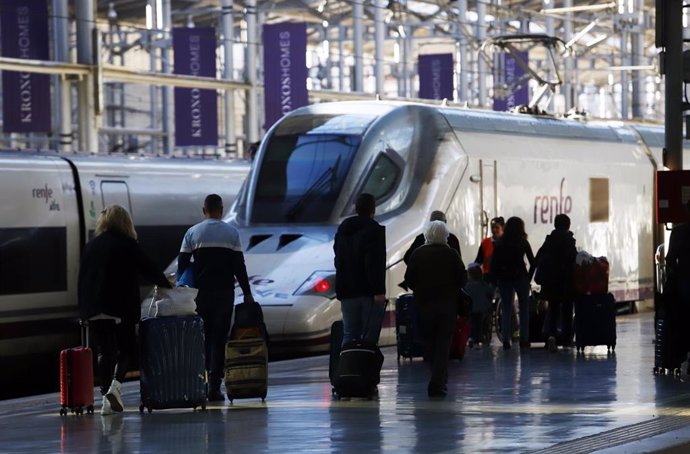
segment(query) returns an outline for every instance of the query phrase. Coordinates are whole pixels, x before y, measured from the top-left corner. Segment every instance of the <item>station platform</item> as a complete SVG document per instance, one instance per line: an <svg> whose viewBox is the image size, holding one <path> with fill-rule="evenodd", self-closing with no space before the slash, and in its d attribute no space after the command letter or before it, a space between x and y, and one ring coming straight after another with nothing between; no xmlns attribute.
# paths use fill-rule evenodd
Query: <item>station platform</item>
<svg viewBox="0 0 690 454"><path fill-rule="evenodd" d="M89 415L59 417L59 395L51 394L0 402L0 453L99 453L342 452L364 453L369 452L508 452L575 453L690 452L690 385L686 377L653 376L653 312L618 317L618 343L614 353L607 354L606 347L589 347L580 355L574 349L550 353L536 343L530 350L503 350L495 338L491 346L469 351L463 361L451 361L448 396L444 399L427 398L428 367L420 360L397 362L394 348L384 348L385 362L377 400L333 400L328 379L328 356L320 356L269 363L269 393L264 405L258 398L210 406L205 412L182 409L139 413L139 382L124 384L125 413L111 416Z"/></svg>

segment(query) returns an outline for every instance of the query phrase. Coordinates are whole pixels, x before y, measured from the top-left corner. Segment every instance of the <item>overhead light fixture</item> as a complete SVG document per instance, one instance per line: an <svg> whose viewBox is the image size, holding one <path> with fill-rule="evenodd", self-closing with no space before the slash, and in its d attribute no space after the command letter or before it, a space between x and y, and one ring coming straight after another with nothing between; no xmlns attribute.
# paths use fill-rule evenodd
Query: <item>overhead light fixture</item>
<svg viewBox="0 0 690 454"><path fill-rule="evenodd" d="M152 6L151 4L147 4L145 8L146 16L146 28L150 31L153 27L153 15Z"/></svg>
<svg viewBox="0 0 690 454"><path fill-rule="evenodd" d="M593 29L597 24L599 20L600 19L596 19L593 21L585 27L575 35L574 35L570 41L565 44L565 48L567 49L571 47L572 45L578 41Z"/></svg>
<svg viewBox="0 0 690 454"><path fill-rule="evenodd" d="M615 8L618 6L616 2L611 2L598 5L587 5L568 7L557 8L541 9L539 13L546 14L557 14L574 12L593 11L597 11Z"/></svg>
<svg viewBox="0 0 690 454"><path fill-rule="evenodd" d="M606 68L602 68L602 70L621 71L625 71L632 70L630 71L641 70L654 70L657 68L653 65L622 65L620 66L610 66Z"/></svg>
<svg viewBox="0 0 690 454"><path fill-rule="evenodd" d="M609 72L614 71L648 71L657 70L656 66L652 65L622 65L618 66L612 66L597 68L590 68L585 71L605 71ZM613 77L610 73L608 77Z"/></svg>
<svg viewBox="0 0 690 454"><path fill-rule="evenodd" d="M597 37L586 43L586 47L590 48L604 41L608 38L608 35L604 34Z"/></svg>

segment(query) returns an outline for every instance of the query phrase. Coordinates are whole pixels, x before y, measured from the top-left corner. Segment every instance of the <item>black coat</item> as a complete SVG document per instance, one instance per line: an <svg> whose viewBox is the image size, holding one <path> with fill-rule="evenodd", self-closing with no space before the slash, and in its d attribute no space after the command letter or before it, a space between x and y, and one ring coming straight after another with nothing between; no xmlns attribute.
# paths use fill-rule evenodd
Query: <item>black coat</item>
<svg viewBox="0 0 690 454"><path fill-rule="evenodd" d="M492 281L507 280L512 280L526 278L530 275L525 264L524 258L527 257L530 267L530 273L534 263L534 256L529 242L525 239L520 239L517 241L512 241L504 235L496 241L490 268Z"/></svg>
<svg viewBox="0 0 690 454"><path fill-rule="evenodd" d="M553 230L547 237L537 253L535 260L536 266L535 281L541 285L541 294L545 299L562 300L573 296L573 277L575 260L577 253L575 244L576 242L572 232L565 230Z"/></svg>
<svg viewBox="0 0 690 454"><path fill-rule="evenodd" d="M99 314L104 314L138 321L140 314L139 276L164 287L171 287L163 274L149 258L145 256L137 241L125 235L113 232L106 232L91 240L83 251L79 273L78 290L78 300L81 319L87 319Z"/></svg>
<svg viewBox="0 0 690 454"><path fill-rule="evenodd" d="M336 294L339 299L385 294L386 256L385 228L369 217L363 216L354 216L344 220L339 226L335 236L334 243L336 278Z"/></svg>
<svg viewBox="0 0 690 454"><path fill-rule="evenodd" d="M412 244L405 253L403 259L406 265L409 263L409 260L413 252L418 248L425 244L425 239L424 234L419 234L415 239ZM449 234L447 241L448 246L456 251L460 255L461 261L462 259L459 242L458 238L454 234L450 233Z"/></svg>
<svg viewBox="0 0 690 454"><path fill-rule="evenodd" d="M673 227L669 241L668 251L666 257L666 263L668 274L674 274L678 277L682 276L682 280L687 280L687 276L690 271L690 222Z"/></svg>
<svg viewBox="0 0 690 454"><path fill-rule="evenodd" d="M458 253L444 244L425 244L414 251L411 255L405 275L405 281L415 294L415 299L422 304L429 303L440 300L450 300L455 301L459 298L461 290L467 282L466 269Z"/></svg>

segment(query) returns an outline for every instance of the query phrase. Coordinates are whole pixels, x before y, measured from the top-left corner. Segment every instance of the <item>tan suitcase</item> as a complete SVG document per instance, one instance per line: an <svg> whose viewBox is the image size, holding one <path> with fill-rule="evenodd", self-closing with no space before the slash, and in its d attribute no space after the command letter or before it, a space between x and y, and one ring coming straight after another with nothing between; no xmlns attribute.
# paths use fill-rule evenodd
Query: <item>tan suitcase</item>
<svg viewBox="0 0 690 454"><path fill-rule="evenodd" d="M225 351L225 365L224 372L227 395L232 404L233 399L260 397L264 401L267 394L267 387L268 369L267 364L268 356L266 343L263 338L250 338L227 341Z"/></svg>

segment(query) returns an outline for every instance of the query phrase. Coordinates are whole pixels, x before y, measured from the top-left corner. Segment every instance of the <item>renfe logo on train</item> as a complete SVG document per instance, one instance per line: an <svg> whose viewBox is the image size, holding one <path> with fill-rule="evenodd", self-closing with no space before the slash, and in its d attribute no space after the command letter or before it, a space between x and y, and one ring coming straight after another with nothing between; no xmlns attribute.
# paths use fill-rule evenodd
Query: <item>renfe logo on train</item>
<svg viewBox="0 0 690 454"><path fill-rule="evenodd" d="M47 205L50 201L49 210L52 211L60 211L60 206L58 202L53 199L53 189L48 187L46 183L43 188L32 188L32 198L37 199L44 199Z"/></svg>
<svg viewBox="0 0 690 454"><path fill-rule="evenodd" d="M541 195L535 196L534 203L534 208L533 223L551 224L557 214L569 214L572 210L572 197L564 194L564 186L565 178L562 178L561 181L558 195Z"/></svg>
<svg viewBox="0 0 690 454"><path fill-rule="evenodd" d="M53 190L47 186L47 184L42 188L36 188L32 189L32 197L36 199L45 199L45 203L48 203L49 200L52 199L53 194Z"/></svg>

